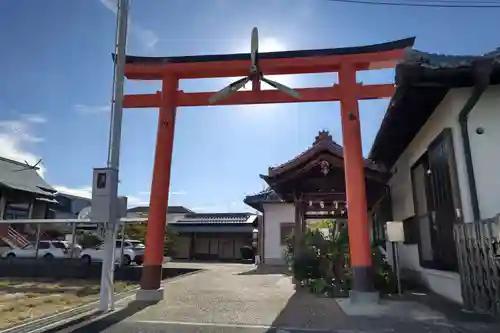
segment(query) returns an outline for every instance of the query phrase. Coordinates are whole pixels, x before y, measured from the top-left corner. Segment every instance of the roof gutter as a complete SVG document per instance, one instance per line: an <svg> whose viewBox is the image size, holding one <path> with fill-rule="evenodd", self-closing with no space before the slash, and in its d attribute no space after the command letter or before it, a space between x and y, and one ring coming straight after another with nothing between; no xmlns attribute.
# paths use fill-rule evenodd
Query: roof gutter
<svg viewBox="0 0 500 333"><path fill-rule="evenodd" d="M480 220L481 219L474 170L471 152L471 148L468 127L468 117L470 113L479 100L482 95L489 85L490 81L490 77L492 70L492 59L488 58L484 58L476 61L473 66L474 84L473 91L461 110L459 114L459 120L462 136L462 145L463 145L470 195L474 221Z"/></svg>

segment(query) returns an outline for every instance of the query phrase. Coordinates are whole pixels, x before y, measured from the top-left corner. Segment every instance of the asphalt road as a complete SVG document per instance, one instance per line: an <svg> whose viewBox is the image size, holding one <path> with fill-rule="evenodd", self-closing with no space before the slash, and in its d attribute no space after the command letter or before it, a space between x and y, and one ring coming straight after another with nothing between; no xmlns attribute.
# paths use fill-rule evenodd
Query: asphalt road
<svg viewBox="0 0 500 333"><path fill-rule="evenodd" d="M365 327L345 329L331 330L311 329L289 328L280 328L257 325L240 325L222 324L192 323L186 322L182 323L170 322L136 322L124 321L110 326L104 321L89 325L76 329L65 331L59 333L86 333L90 332L95 333L156 333L313 333L392 333L458 333L481 332L493 332L495 331L471 330L466 330L455 327L436 325L422 325L413 323L409 323L401 325L380 327L367 325L360 325Z"/></svg>
<svg viewBox="0 0 500 333"><path fill-rule="evenodd" d="M204 333L308 333L312 332L319 333L333 332L332 331L322 330L310 330L286 328L286 329L257 325L250 326L246 325L216 324L194 323L163 323L159 322L155 323L151 322L130 322L126 321L110 326L107 325L105 321L85 326L78 329L63 333L86 333L90 332L97 333L139 333L137 332L146 333Z"/></svg>

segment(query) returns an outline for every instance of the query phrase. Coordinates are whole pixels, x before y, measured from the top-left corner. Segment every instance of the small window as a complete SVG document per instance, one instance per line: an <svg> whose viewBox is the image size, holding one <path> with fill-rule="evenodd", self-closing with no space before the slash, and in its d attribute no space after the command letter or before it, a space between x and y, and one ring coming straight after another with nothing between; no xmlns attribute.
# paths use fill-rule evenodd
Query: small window
<svg viewBox="0 0 500 333"><path fill-rule="evenodd" d="M285 245L289 237L293 236L294 228L295 224L293 223L282 223L280 226L280 243L281 245Z"/></svg>
<svg viewBox="0 0 500 333"><path fill-rule="evenodd" d="M127 246L130 246L136 249L145 248L145 245L139 241L129 241L128 243L127 241Z"/></svg>
<svg viewBox="0 0 500 333"><path fill-rule="evenodd" d="M54 247L61 249L67 249L67 245L65 243L59 242L53 242L52 245L53 243Z"/></svg>
<svg viewBox="0 0 500 333"><path fill-rule="evenodd" d="M48 242L40 242L39 245L39 249L49 249L50 247L50 243Z"/></svg>
<svg viewBox="0 0 500 333"><path fill-rule="evenodd" d="M106 173L98 173L97 178L97 189L102 189L106 188Z"/></svg>
<svg viewBox="0 0 500 333"><path fill-rule="evenodd" d="M121 248L122 244L122 242L120 241L116 241L115 246L117 248Z"/></svg>

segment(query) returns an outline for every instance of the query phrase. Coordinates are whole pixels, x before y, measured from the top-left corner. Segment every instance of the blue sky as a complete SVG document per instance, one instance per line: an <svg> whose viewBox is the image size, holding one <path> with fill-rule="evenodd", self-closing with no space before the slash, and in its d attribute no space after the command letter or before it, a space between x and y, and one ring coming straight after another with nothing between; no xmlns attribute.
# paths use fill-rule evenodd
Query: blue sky
<svg viewBox="0 0 500 333"><path fill-rule="evenodd" d="M80 195L89 195L93 167L105 166L109 123L109 105L113 69L110 55L113 50L115 23L111 0L2 0L0 4L0 32L2 75L0 82L0 156L32 162L43 157L43 175L48 182L61 190ZM390 7L335 3L324 0L131 0L131 21L128 54L163 56L247 52L252 26L259 26L262 51L351 46L383 42L411 36L417 36L415 48L429 52L457 54L481 54L500 46L496 21L500 9L482 10ZM317 103L256 106L183 108L178 111L172 173L170 205L183 205L198 211L235 211L250 210L241 202L246 194L260 191L264 187L258 173L265 173L268 167L287 161L310 146L319 130L328 129L338 143L342 143L338 103ZM148 203L155 142L157 110L151 109L125 110L122 141L120 193L128 196L131 205ZM386 108L388 100L362 102L360 106L364 153L368 153ZM295 87L329 86L337 79L331 75L277 77L282 82ZM181 88L187 91L219 90L230 79L181 82ZM360 74L359 79L366 83L390 82L394 76L391 71ZM159 89L159 83L126 83L126 92L153 92Z"/></svg>

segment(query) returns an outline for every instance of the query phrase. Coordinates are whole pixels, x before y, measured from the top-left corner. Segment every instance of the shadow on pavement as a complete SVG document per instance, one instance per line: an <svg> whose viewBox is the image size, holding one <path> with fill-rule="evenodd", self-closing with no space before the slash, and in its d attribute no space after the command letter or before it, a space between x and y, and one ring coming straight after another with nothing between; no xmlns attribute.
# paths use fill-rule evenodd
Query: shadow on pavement
<svg viewBox="0 0 500 333"><path fill-rule="evenodd" d="M470 332L481 333L500 332L500 327L497 321L488 316L464 313L459 306L443 299L436 295L427 295L417 298L403 296L400 300L384 299L390 302L407 301L424 304L429 308L443 314L444 319L426 319L410 318L406 316L400 317L394 314L367 316L347 316L334 298L326 298L312 294L303 289L298 289L271 324L271 328L265 332L274 333L279 328L293 332L311 329L318 332L328 332L342 330L350 330L362 332L395 332L414 333L429 332L442 333L457 332L466 333Z"/></svg>
<svg viewBox="0 0 500 333"><path fill-rule="evenodd" d="M248 275L273 275L277 274L286 275L291 275L291 273L288 269L287 267L277 266L272 266L262 265L248 271L243 272L238 274L243 276Z"/></svg>
<svg viewBox="0 0 500 333"><path fill-rule="evenodd" d="M341 309L334 298L325 298L309 293L307 290L299 289L290 298L285 306L274 320L268 333L275 332L275 328L279 328L291 330L309 329L326 331L344 329L348 329L352 327L351 320Z"/></svg>
<svg viewBox="0 0 500 333"><path fill-rule="evenodd" d="M70 331L73 333L80 333L97 332L101 332L135 314L140 311L145 309L150 306L159 303L157 302L146 302L132 301L125 307L113 313L102 318L100 318L88 324L86 324L80 327ZM57 330L60 331L61 329Z"/></svg>

